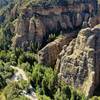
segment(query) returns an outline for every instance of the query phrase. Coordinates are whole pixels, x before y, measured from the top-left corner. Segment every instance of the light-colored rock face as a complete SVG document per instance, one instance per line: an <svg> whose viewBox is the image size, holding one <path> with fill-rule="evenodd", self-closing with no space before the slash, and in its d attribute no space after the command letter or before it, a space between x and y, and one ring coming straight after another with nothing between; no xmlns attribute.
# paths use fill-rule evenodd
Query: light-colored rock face
<svg viewBox="0 0 100 100"><path fill-rule="evenodd" d="M27 34L29 31L29 20L21 18L16 20L15 28L13 29L15 29L14 32L15 33L16 33L14 37L12 39L12 46L15 47L24 47L24 45L28 40L28 34Z"/></svg>
<svg viewBox="0 0 100 100"><path fill-rule="evenodd" d="M25 34L29 31L28 30L29 23L27 19L23 20L25 19L21 18L17 20L15 28L15 33L19 35L23 35L21 36L25 35L27 35Z"/></svg>
<svg viewBox="0 0 100 100"><path fill-rule="evenodd" d="M66 45L66 47L73 38L73 36L76 36L71 34L70 35L62 36L57 39L54 41L46 45L43 49L38 52L38 61L40 64L44 64L50 66L54 66L56 62L58 55L61 51L64 45Z"/></svg>
<svg viewBox="0 0 100 100"><path fill-rule="evenodd" d="M76 3L73 3L73 0L72 1L70 4L69 2L67 6L58 6L48 7L48 9L43 7L25 7L23 10L21 9L23 15L22 18L18 18L18 22L17 20L15 27L15 32L13 32L17 35L21 35L22 36L17 36L13 37L14 42L16 42L12 44L17 44L17 41L18 40L21 41L20 42L18 42L19 47L23 47L21 45L24 43L19 43L22 42L23 42L24 39L23 38L26 38L26 41L31 42L29 41L34 41L38 46L39 49L42 45L44 40L45 41L45 43L48 38L49 34L54 33L60 33L60 31L64 31L64 32L68 30L76 30L76 28L80 28L84 22L85 24L84 26L86 27L88 23L87 22L90 16L96 13L97 5L96 7L96 2L87 0L83 2L84 1L77 1L75 0ZM12 9L11 14L14 17L16 17L18 12L17 11L16 7L17 7L17 4L15 8ZM34 16L35 18L32 21L32 19ZM19 39L16 38L21 37L20 39ZM35 17L34 15L35 12ZM14 40L15 38L16 40ZM23 40L20 40L21 39Z"/></svg>
<svg viewBox="0 0 100 100"><path fill-rule="evenodd" d="M64 80L67 84L73 85L75 87L80 89L87 96L93 95L93 92L95 88L100 82L100 64L100 46L99 44L100 40L100 27L99 25L92 29L88 28L84 29L82 29L79 33L76 39L72 40L72 41L69 45L69 46L63 49L59 56L60 56L57 61L56 67L59 71L60 78Z"/></svg>
<svg viewBox="0 0 100 100"><path fill-rule="evenodd" d="M14 41L13 42L14 45L14 42L17 42L17 40L15 40L14 39L18 39L16 38L15 38L17 34L18 35L20 35L20 37L24 37L25 38L26 36L26 41L34 41L34 43L35 43L39 46L37 47L41 47L41 46L43 43L44 40L45 42L48 38L49 34L58 32L60 33L61 30L67 30L68 26L69 28L73 28L73 26L68 15L67 14L59 15L51 15L53 14L46 16L42 15L38 15L36 18L35 16L30 19L26 19L20 18L16 21L15 28L15 32L16 34L15 37L13 38ZM19 41L21 41L24 39L22 38L20 39L23 39ZM20 45L22 44L21 42ZM45 41L44 39L45 37Z"/></svg>

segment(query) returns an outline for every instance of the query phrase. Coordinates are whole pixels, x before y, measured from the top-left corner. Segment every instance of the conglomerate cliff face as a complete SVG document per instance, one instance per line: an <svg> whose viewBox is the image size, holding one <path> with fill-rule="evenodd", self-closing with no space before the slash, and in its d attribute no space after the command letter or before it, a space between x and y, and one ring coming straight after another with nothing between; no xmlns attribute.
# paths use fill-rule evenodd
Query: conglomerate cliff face
<svg viewBox="0 0 100 100"><path fill-rule="evenodd" d="M91 29L91 28L82 29L79 33L76 39L73 39L70 43L68 47L65 47L59 55L59 57L56 63L56 68L59 72L59 77L65 81L67 85L68 84L73 85L75 87L80 89L86 96L90 96L93 95L93 92L96 87L100 82L100 44L99 46L100 40L100 25L98 25Z"/></svg>
<svg viewBox="0 0 100 100"><path fill-rule="evenodd" d="M90 17L95 15L97 10L97 2L94 0L80 0L76 1L72 0L73 1L68 1L68 4L63 6L62 5L50 6L46 8L44 7L36 7L38 6L30 7L30 6L26 8L21 9L22 13L22 14L18 19L16 22L15 29L14 34L15 32L15 37L13 37L12 42L12 46L17 47L22 47L22 48L29 43L33 41L34 41L34 43L38 45L38 48L41 48L48 38L49 34L54 33L60 33L61 31L65 32L70 31L74 31L81 28L84 22L88 24L89 23L87 23ZM13 12L16 11L15 6L14 10L12 8L12 12L11 14L15 17L17 12L15 13Z"/></svg>

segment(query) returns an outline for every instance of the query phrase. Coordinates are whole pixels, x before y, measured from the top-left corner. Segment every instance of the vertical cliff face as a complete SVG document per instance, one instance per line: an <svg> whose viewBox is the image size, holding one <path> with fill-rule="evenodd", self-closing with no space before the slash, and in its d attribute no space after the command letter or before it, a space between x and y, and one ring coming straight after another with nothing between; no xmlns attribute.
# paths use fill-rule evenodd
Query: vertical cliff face
<svg viewBox="0 0 100 100"><path fill-rule="evenodd" d="M62 6L64 5L58 4L53 6L53 5L46 8L41 6L37 7L39 6L34 7L36 6L30 7L32 6L26 7L28 8L24 7L23 9L20 9L22 13L23 14L21 20L19 17L18 20L20 20L15 23L17 23L15 27L15 34L18 35L19 33L22 40L19 39L17 40L21 42L16 43L18 42L17 41L16 35L12 40L13 44L15 43L13 42L17 42L14 44L19 44L15 46L22 47L21 45L24 43L21 43L25 41L23 41L24 39L22 38L26 38L27 43L28 42L33 41L37 44L39 48L42 46L43 42L46 42L47 38L48 38L49 34L54 33L60 33L60 31L66 32L70 30L71 31L75 31L76 29L80 29L82 27L83 23L85 23L85 27L89 26L88 25L88 21L90 17L91 16L95 15L97 8L97 2L94 0L77 0L71 0L73 1L68 1L66 5ZM12 10L11 14L15 17L17 16L15 15L19 13L16 11L16 7Z"/></svg>
<svg viewBox="0 0 100 100"><path fill-rule="evenodd" d="M6 35L1 37L8 37L4 39L5 42L8 38L10 40L12 37L12 47L16 48L17 47L22 48L27 51L32 49L33 51L38 51L33 49L39 49L38 54L38 63L43 64L49 66L53 66L58 72L59 79L63 80L67 83L65 84L71 85L80 90L87 96L91 96L98 85L100 85L100 31L100 25L96 25L100 23L100 17L99 13L97 16L98 5L97 4L97 0L39 0L41 2L34 5L33 1L34 2L38 2L39 1L37 0L31 0L31 3L27 0L17 0L19 1L17 3L12 5L1 11L0 9L0 22L4 25L0 25L1 31L4 30ZM8 5L12 0L0 0L0 8L4 5ZM57 38L52 42L48 43L49 40L49 36L53 36L54 35L54 37L50 37L50 39L52 39ZM9 38L10 35L13 35L12 33L14 33L13 39L12 36ZM61 34L62 37L60 37L56 38L56 37ZM3 44L7 46L6 42ZM11 44L11 41L9 41L9 44ZM79 29L81 31L78 33ZM57 36L55 36L56 33ZM7 23L10 22L12 23ZM5 50L5 46L4 47Z"/></svg>
<svg viewBox="0 0 100 100"><path fill-rule="evenodd" d="M74 38L75 34L71 34L67 35L58 37L59 38L54 41L48 44L38 52L38 61L41 65L42 64L49 66L53 66L54 68L54 66L56 63L56 62L58 55L61 51L64 45L68 46L69 42Z"/></svg>
<svg viewBox="0 0 100 100"><path fill-rule="evenodd" d="M25 19L24 20L21 16L20 18L16 20L15 28L14 32L16 33L15 37L12 38L13 43L12 44L13 47L23 47L23 45L25 45L27 41L28 37L28 34L27 34L29 31L29 20Z"/></svg>
<svg viewBox="0 0 100 100"><path fill-rule="evenodd" d="M99 35L100 30L100 26L96 26L95 28L91 29L90 28L82 29L79 33L76 39L71 42L68 47L67 47L61 52L59 56L60 56L57 61L57 63L56 67L59 71L59 74L61 78L62 79L68 84L72 85L77 88L82 89L86 96L94 95L93 94L93 92L96 86L100 83L99 79L100 75L100 58L99 60L100 53L99 49L100 49L99 43L100 39L100 33Z"/></svg>

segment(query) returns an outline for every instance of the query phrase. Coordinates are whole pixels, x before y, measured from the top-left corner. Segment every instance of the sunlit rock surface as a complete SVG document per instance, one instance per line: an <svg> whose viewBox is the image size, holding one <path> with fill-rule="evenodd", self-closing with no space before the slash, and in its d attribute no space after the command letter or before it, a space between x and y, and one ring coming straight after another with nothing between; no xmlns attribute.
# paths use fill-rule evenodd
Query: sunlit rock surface
<svg viewBox="0 0 100 100"><path fill-rule="evenodd" d="M64 48L60 54L59 53L59 57L57 61L56 68L59 72L60 78L64 80L66 83L67 84L73 85L75 87L80 89L86 96L90 96L93 95L94 90L98 85L100 82L100 64L100 44L99 46L100 40L100 25L98 25L91 29L90 28L82 29L79 33L76 39L72 40L68 47Z"/></svg>

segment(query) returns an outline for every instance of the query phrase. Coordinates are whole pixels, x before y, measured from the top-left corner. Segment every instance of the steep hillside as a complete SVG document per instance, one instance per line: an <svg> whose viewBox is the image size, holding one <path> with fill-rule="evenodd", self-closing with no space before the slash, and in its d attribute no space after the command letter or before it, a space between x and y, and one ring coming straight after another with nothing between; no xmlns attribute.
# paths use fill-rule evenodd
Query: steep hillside
<svg viewBox="0 0 100 100"><path fill-rule="evenodd" d="M16 18L17 17L16 21L13 22L15 22L14 27L13 33L17 34L12 38L12 42L13 42L12 46L22 47L23 48L26 44L26 48L28 43L29 46L31 42L34 42L37 47L38 48L40 49L42 47L47 43L47 40L50 34L60 34L61 30L64 33L74 31L76 31L81 28L84 22L88 22L89 17L95 15L97 10L97 2L95 1L90 1L86 2L80 1L71 1L73 2L67 1L66 5L63 5L64 0L62 3L61 2L62 1L57 2L57 4L54 3L50 1L41 3L43 1L39 2L37 2L37 6L35 6L33 2L28 3L25 7L24 1L21 5L18 5L12 9L11 16L12 18ZM51 5L43 5L46 4L48 3ZM17 9L19 6L19 10ZM39 3L41 4L39 5L38 5ZM60 3L62 4L61 6ZM50 27L51 26L53 27Z"/></svg>
<svg viewBox="0 0 100 100"><path fill-rule="evenodd" d="M99 45L100 39L100 21L99 0L0 0L0 100L27 100L31 99L32 100L36 99L43 100L88 100L93 96L99 96L100 91L98 87L100 86L100 62L99 64L100 56L100 43ZM93 97L93 100L99 100L98 97Z"/></svg>
<svg viewBox="0 0 100 100"><path fill-rule="evenodd" d="M100 72L99 63L100 53L99 48L100 48L99 44L100 32L100 25L98 25L91 29L90 28L82 29L79 33L76 39L72 40L72 41L69 45L69 46L63 49L59 56L60 56L57 61L57 69L59 70L59 74L62 79L64 79L67 84L71 84L75 87L81 89L82 89L86 96L90 96L93 95L94 90L98 84L100 84L99 77L100 79Z"/></svg>

